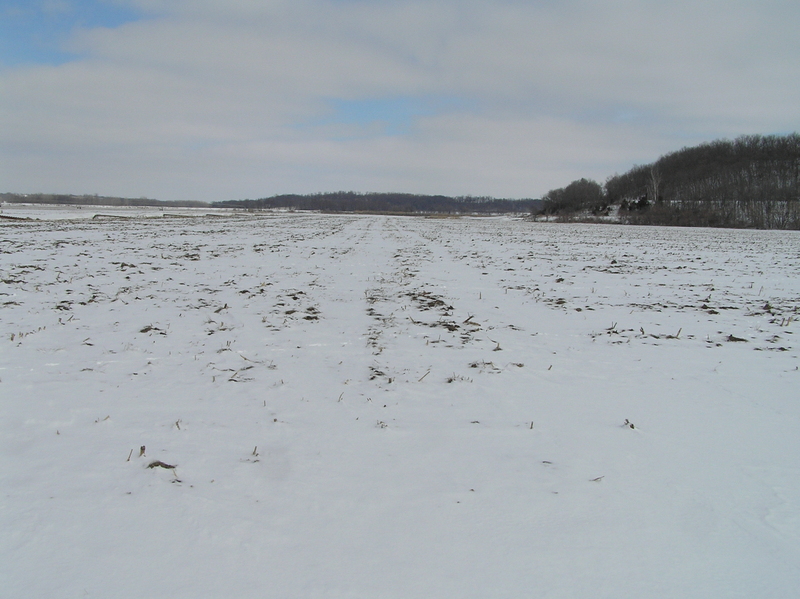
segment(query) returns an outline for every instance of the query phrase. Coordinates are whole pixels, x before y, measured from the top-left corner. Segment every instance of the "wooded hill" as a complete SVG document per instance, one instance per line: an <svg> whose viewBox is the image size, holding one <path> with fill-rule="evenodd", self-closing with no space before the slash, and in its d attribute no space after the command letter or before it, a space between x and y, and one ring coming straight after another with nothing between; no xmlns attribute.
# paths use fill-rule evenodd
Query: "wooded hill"
<svg viewBox="0 0 800 599"><path fill-rule="evenodd" d="M608 214L613 206L619 207L619 220L628 223L643 224L780 229L800 229L800 135L795 133L785 136L745 136L732 140L720 140L666 154L651 164L636 166L624 174L611 176L604 185L583 178L564 188L549 191L544 198L543 214L556 215L566 220L573 218L579 213L598 216Z"/></svg>
<svg viewBox="0 0 800 599"><path fill-rule="evenodd" d="M453 197L438 195L423 195L399 193L361 193L350 191L339 191L304 195L292 194L280 195L254 200L244 200L216 202L212 206L223 208L240 208L252 210L277 209L312 210L328 212L352 212L406 214L487 214L510 213L530 213L541 208L541 200L526 199L516 200L485 197Z"/></svg>

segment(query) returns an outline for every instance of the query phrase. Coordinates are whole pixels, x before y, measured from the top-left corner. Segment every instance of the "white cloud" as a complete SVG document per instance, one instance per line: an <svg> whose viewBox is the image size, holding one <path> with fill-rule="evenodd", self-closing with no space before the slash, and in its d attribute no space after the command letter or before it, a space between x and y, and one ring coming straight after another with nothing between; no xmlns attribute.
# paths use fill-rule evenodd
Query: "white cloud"
<svg viewBox="0 0 800 599"><path fill-rule="evenodd" d="M383 190L532 197L582 176L601 178L682 146L723 136L796 130L800 111L800 55L792 25L800 20L800 4L781 2L545 2L276 1L272 2L194 0L190 2L139 0L130 3L148 11L148 18L112 29L100 28L75 32L69 46L83 58L65 65L18 68L0 72L0 126L2 131L0 176L9 190L116 193L179 199L214 199L336 189ZM337 125L329 101L404 98L457 98L449 110L415 119L404 136L392 136L347 122Z"/></svg>

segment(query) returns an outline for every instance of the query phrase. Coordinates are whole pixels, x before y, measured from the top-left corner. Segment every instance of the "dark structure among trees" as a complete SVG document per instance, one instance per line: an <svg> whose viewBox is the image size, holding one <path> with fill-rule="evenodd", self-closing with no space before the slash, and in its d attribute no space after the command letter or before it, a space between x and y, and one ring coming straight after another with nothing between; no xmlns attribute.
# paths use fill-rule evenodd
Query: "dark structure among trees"
<svg viewBox="0 0 800 599"><path fill-rule="evenodd" d="M571 183L566 188L560 188L549 191L543 198L544 203L542 213L549 215L560 215L584 211L589 211L592 215L607 214L609 209L603 187L595 181L583 178Z"/></svg>
<svg viewBox="0 0 800 599"><path fill-rule="evenodd" d="M785 136L744 136L732 141L722 140L680 150L663 156L654 163L635 167L626 173L612 176L607 180L602 200L597 199L597 183L581 179L560 190L553 190L545 196L544 213L562 215L580 211L591 214L601 214L611 205L618 205L621 222L641 224L791 229L800 229L800 135L795 133Z"/></svg>

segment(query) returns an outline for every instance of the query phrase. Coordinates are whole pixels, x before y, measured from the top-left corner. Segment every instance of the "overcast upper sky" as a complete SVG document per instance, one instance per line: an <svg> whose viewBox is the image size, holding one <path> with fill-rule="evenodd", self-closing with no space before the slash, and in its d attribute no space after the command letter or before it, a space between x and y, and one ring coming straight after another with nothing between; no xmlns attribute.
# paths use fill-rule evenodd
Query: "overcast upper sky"
<svg viewBox="0 0 800 599"><path fill-rule="evenodd" d="M753 133L782 134L800 130L800 2L796 0L457 0L0 0L0 191L82 193L177 200L221 200L334 190L383 191L532 198L583 176L600 180L690 144Z"/></svg>

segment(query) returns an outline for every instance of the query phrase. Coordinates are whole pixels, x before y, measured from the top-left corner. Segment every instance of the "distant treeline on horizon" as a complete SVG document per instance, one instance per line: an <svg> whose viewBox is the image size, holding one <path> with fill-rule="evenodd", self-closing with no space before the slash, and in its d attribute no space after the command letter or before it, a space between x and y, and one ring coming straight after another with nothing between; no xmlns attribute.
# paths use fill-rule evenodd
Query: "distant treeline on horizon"
<svg viewBox="0 0 800 599"><path fill-rule="evenodd" d="M332 212L358 212L404 214L489 214L530 213L538 211L541 206L541 200L531 199L497 199L489 197L457 197L395 193L362 193L349 191L308 194L285 194L254 200L247 199L212 202L188 201L163 201L146 198L126 198L110 196L89 195L0 193L0 202L63 205L115 206L130 207L207 207L252 210L287 209Z"/></svg>
<svg viewBox="0 0 800 599"><path fill-rule="evenodd" d="M112 196L86 195L52 194L45 194L41 193L31 194L0 193L0 202L63 205L111 206L134 207L209 207L210 203L197 201L164 201L146 198L125 198Z"/></svg>
<svg viewBox="0 0 800 599"><path fill-rule="evenodd" d="M327 212L357 212L409 214L485 214L530 213L540 208L541 200L529 199L499 199L488 197L425 195L402 193L363 193L351 191L341 191L299 195L301 194L286 194L253 200L236 200L212 203L213 207L226 208L238 208L252 210L277 209L311 210Z"/></svg>

